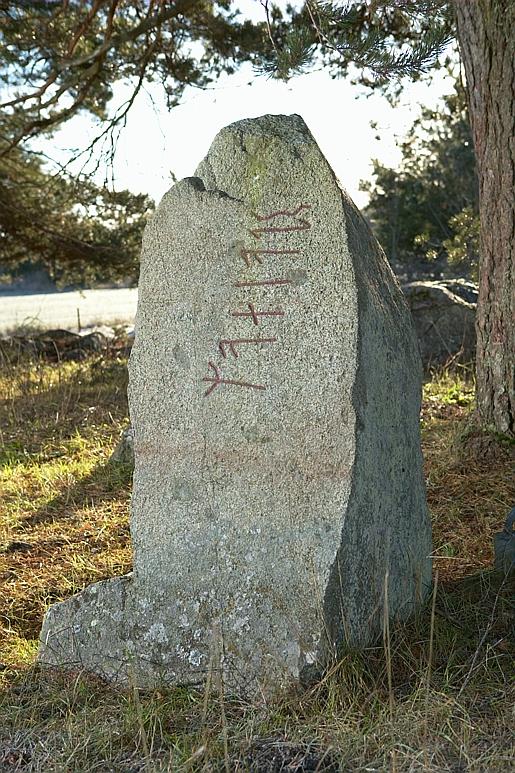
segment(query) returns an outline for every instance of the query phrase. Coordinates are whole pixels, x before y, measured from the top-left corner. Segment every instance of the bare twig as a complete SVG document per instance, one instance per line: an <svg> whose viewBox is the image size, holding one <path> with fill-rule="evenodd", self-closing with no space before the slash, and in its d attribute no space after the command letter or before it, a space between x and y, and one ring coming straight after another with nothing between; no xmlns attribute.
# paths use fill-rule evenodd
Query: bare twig
<svg viewBox="0 0 515 773"><path fill-rule="evenodd" d="M438 570L435 574L431 612L429 648L427 669L426 674L425 711L424 716L424 754L427 758L428 728L429 704L430 685L432 667L434 642L435 620L436 604L438 584ZM429 768L429 762L426 757L425 764Z"/></svg>
<svg viewBox="0 0 515 773"><path fill-rule="evenodd" d="M267 30L268 35L272 46L277 56L278 51L272 30L272 26L269 7L269 0L260 0L260 3L264 9L265 13Z"/></svg>

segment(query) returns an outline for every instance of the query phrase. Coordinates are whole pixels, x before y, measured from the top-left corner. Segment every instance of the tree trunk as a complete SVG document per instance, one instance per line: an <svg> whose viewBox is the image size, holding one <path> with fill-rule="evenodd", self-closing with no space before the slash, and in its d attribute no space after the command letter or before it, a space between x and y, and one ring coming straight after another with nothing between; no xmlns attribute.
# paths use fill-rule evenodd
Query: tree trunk
<svg viewBox="0 0 515 773"><path fill-rule="evenodd" d="M483 426L493 426L499 432L513 435L515 430L514 368L515 364L515 68L515 6L512 0L455 0L458 37L466 78L471 123L478 169L481 234L480 238L479 291L477 314L477 405Z"/></svg>

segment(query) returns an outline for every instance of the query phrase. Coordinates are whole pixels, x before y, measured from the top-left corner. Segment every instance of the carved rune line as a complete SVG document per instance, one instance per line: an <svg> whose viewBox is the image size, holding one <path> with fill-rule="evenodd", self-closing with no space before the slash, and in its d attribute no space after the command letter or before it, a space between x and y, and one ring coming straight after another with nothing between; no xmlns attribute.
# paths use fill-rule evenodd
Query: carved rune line
<svg viewBox="0 0 515 773"><path fill-rule="evenodd" d="M235 347L242 344L255 344L257 345L265 343L273 343L277 342L277 338L243 338L239 339L221 339L219 343L219 348L223 357L226 358L228 350L235 358L239 358L239 354Z"/></svg>
<svg viewBox="0 0 515 773"><path fill-rule="evenodd" d="M204 382L212 382L210 387L206 391L204 395L206 397L210 395L220 384L232 385L262 390L266 390L266 386L262 385L258 385L238 380L228 379L224 378L220 369L210 361L208 364L213 371L215 375L214 377L205 377L201 380Z"/></svg>
<svg viewBox="0 0 515 773"><path fill-rule="evenodd" d="M290 216L296 219L297 225L283 226L267 226L255 229L251 229L250 233L257 238L266 233L283 233L307 230L311 228L311 223L304 218L298 218L297 215L304 210L311 209L311 205L305 204L300 204L296 209L291 211L287 210L280 210L264 216L256 215L256 219L261 222L268 221L280 216Z"/></svg>
<svg viewBox="0 0 515 773"><path fill-rule="evenodd" d="M267 215L254 215L258 221L267 221L279 216L295 216L302 211L307 209L311 209L311 204L301 204L294 210L282 210L276 211Z"/></svg>
<svg viewBox="0 0 515 773"><path fill-rule="evenodd" d="M299 254L301 250L295 249L247 249L241 248L240 254L247 266L251 266L251 257L253 257L257 263L262 264L263 262L261 255L288 255Z"/></svg>
<svg viewBox="0 0 515 773"><path fill-rule="evenodd" d="M282 285L291 284L294 282L290 279L271 279L267 280L245 281L235 282L233 286L239 288L243 287L260 286L265 286Z"/></svg>
<svg viewBox="0 0 515 773"><path fill-rule="evenodd" d="M284 311L280 310L260 311L256 311L252 303L248 303L248 307L249 311L232 311L230 316L237 317L247 317L252 318L254 325L259 325L259 318L265 316L284 316Z"/></svg>

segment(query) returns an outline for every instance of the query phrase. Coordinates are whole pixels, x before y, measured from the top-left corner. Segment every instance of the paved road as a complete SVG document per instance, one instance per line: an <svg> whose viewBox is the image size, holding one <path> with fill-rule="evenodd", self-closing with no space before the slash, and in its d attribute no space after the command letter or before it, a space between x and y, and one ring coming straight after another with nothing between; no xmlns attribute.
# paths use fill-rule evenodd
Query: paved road
<svg viewBox="0 0 515 773"><path fill-rule="evenodd" d="M44 329L61 328L77 331L79 314L81 329L99 324L133 323L137 304L137 289L103 289L83 291L12 296L8 295L0 296L0 335L14 330L21 325L36 325Z"/></svg>

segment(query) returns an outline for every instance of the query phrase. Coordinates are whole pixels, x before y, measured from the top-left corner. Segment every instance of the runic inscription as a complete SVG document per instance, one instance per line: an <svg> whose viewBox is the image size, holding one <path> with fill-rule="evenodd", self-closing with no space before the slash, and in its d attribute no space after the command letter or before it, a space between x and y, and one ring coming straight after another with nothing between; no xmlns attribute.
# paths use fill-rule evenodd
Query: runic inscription
<svg viewBox="0 0 515 773"><path fill-rule="evenodd" d="M266 215L255 215L255 219L260 223L268 223L278 218L293 218L293 224L280 224L264 225L249 230L250 235L258 239L267 234L282 234L305 231L311 228L311 223L304 217L298 216L312 208L310 204L300 204L297 208L290 210L278 210ZM251 383L243 380L226 378L219 367L210 360L207 367L213 375L206 376L201 380L211 384L203 395L208 398L220 385L235 386L265 391L265 385ZM263 266L265 256L296 256L302 253L300 249L279 248L274 246L242 248L239 253L248 268L253 262ZM266 338L223 338L218 343L218 351L226 361L228 354L239 360L240 347L249 345L273 344L279 342L275 336ZM282 308L257 310L253 302L243 300L244 310L238 309L230 311L230 316L236 318L247 318L256 326L260 325L261 317L282 317L286 315ZM293 284L292 280L284 277L266 277L262 279L250 280L240 280L233 283L235 288L278 287Z"/></svg>

